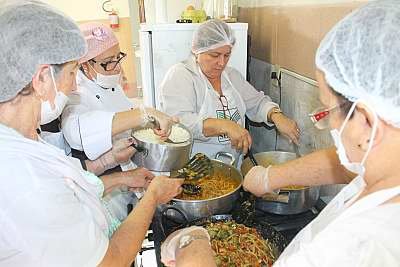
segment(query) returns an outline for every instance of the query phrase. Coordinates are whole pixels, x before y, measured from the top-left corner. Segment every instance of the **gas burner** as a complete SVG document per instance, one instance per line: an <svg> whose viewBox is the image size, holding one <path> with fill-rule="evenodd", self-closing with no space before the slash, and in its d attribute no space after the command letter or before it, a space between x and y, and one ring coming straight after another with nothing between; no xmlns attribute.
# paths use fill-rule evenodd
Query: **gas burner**
<svg viewBox="0 0 400 267"><path fill-rule="evenodd" d="M152 230L148 230L146 234L146 236L142 244L142 247L135 260L135 262L134 267L142 267L153 266L157 266L157 261L155 245L153 232Z"/></svg>

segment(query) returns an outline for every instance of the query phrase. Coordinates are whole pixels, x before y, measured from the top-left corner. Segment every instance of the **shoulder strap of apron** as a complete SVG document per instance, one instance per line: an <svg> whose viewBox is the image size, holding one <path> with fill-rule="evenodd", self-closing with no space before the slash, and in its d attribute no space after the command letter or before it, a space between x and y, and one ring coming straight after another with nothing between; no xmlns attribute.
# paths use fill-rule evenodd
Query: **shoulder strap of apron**
<svg viewBox="0 0 400 267"><path fill-rule="evenodd" d="M238 90L236 88L231 81L225 70L222 74L225 79L226 79L233 91L237 96L238 101L239 99L239 103L236 104L239 105L241 106L241 113L245 114L246 112L246 106L244 101ZM245 121L243 117L242 124L243 128L244 126Z"/></svg>

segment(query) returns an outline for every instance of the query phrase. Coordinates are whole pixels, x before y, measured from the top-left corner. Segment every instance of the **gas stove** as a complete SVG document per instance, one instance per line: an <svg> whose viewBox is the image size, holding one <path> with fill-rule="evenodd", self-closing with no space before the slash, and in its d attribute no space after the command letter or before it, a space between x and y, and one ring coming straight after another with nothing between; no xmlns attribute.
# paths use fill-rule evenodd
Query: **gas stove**
<svg viewBox="0 0 400 267"><path fill-rule="evenodd" d="M255 205L248 200L251 198L248 193L241 192L241 197L235 206L231 213L234 219L239 222L245 222L251 220L253 224L256 224L262 227L264 225L270 225L287 239L287 244L293 239L296 234L315 218L318 214L326 205L324 201L319 200L314 207L307 211L299 214L289 215L279 215L265 212L255 209ZM141 267L159 267L164 266L160 260L160 249L162 241L172 232L182 226L181 224L164 217L158 210L153 219L150 233L144 243L144 247L136 260L137 264L134 266ZM153 245L149 247L149 241Z"/></svg>

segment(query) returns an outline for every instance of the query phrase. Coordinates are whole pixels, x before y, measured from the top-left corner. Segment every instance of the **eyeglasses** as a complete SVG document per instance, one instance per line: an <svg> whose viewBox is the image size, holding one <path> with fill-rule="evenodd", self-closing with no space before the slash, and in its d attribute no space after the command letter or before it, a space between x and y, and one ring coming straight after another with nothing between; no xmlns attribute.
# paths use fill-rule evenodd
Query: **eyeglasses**
<svg viewBox="0 0 400 267"><path fill-rule="evenodd" d="M127 56L127 54L122 52L120 52L117 57L116 60L112 60L105 62L99 62L93 59L90 60L94 62L95 63L99 63L100 66L106 71L112 71L119 65L121 60Z"/></svg>
<svg viewBox="0 0 400 267"><path fill-rule="evenodd" d="M310 114L308 115L316 128L321 130L329 128L329 118L328 116L335 110L343 106L344 103L340 103L328 109L321 107L320 107L316 109Z"/></svg>
<svg viewBox="0 0 400 267"><path fill-rule="evenodd" d="M230 119L232 117L228 106L228 102L227 98L223 95L220 95L219 100L221 103L224 115L224 119ZM228 112L229 117L225 116L227 115Z"/></svg>

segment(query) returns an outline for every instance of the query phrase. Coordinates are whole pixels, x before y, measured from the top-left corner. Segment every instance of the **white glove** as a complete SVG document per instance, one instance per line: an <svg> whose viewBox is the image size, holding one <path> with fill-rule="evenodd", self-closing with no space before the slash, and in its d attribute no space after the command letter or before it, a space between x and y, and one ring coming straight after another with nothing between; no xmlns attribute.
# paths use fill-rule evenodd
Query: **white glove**
<svg viewBox="0 0 400 267"><path fill-rule="evenodd" d="M271 166L271 165L266 168L261 166L256 166L252 167L245 177L244 179L243 186L244 189L259 197L267 193L271 193L272 191L269 187L269 170Z"/></svg>
<svg viewBox="0 0 400 267"><path fill-rule="evenodd" d="M176 257L176 253L179 247L180 241L180 240L183 236L190 235L203 236L209 240L207 241L210 241L210 237L207 230L202 227L196 226L193 226L186 228L176 231L169 235L167 239L164 242L161 247L161 260L164 265L169 266L175 266Z"/></svg>
<svg viewBox="0 0 400 267"><path fill-rule="evenodd" d="M170 135L171 131L172 125L178 122L179 120L175 117L171 117L164 113L152 108L146 108L142 107L141 110L143 122L142 121L142 126L150 124L153 128L154 132L158 135L166 138ZM155 120L153 123L150 118L154 118Z"/></svg>
<svg viewBox="0 0 400 267"><path fill-rule="evenodd" d="M134 140L131 136L130 138L124 138L119 140L114 143L112 149L105 153L97 159L91 162L91 171L96 174L100 174L109 169L111 169L121 164L122 163L126 162L133 156L136 151L131 145L133 144Z"/></svg>

